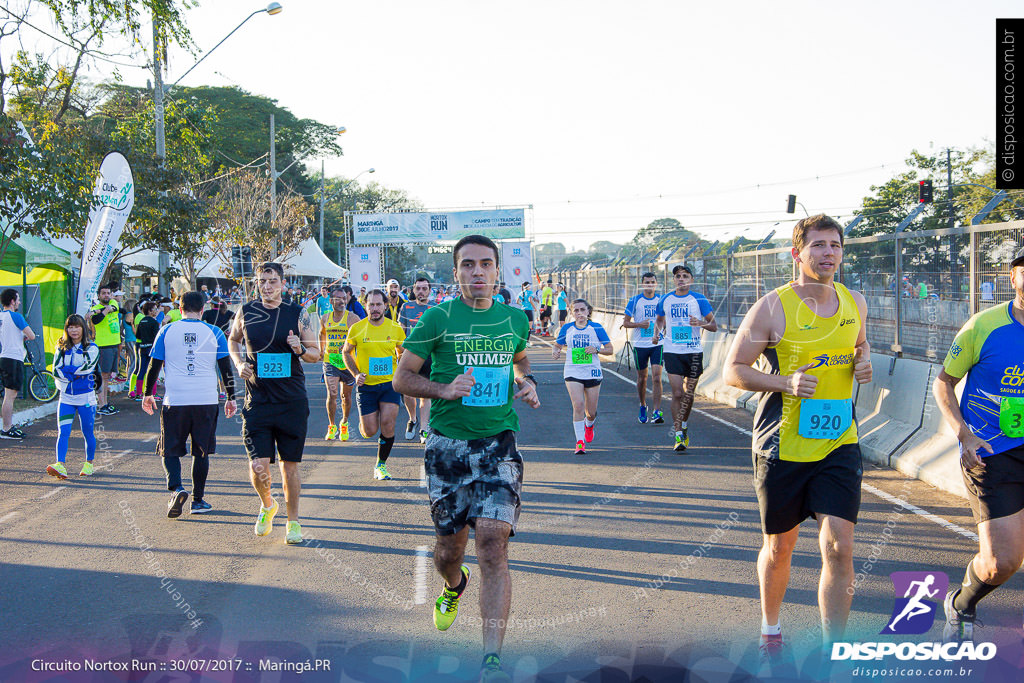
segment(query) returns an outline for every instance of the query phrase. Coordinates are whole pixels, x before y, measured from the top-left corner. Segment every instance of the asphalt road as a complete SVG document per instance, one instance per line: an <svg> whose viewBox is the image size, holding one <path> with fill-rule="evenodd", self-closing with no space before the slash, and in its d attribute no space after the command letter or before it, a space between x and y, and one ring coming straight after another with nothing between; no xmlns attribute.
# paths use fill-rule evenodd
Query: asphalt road
<svg viewBox="0 0 1024 683"><path fill-rule="evenodd" d="M326 442L325 389L312 365L307 367L311 412L304 462L301 516L306 542L298 547L284 544L283 504L277 472L274 488L283 508L271 536L255 537L253 527L259 503L248 479L237 419L221 420L206 498L215 508L206 515L167 520L164 478L155 450L157 421L119 394L120 414L101 418L97 476L57 482L43 471L54 458L55 418L30 425L25 443L0 442L0 608L0 680L298 680L295 673L261 669L261 661L330 666L301 680L347 681L475 680L481 656L477 581L470 584L456 624L444 634L432 626L431 609L441 585L429 559L434 536L422 479L422 445L399 438L388 464L394 481L372 480L375 441ZM540 384L541 408L518 407L523 426L518 439L526 461L523 512L511 548L514 605L502 660L515 681L600 681L667 680L746 680L754 667L760 618L755 562L761 539L750 461L749 414L698 399L690 422L691 448L684 454L673 453L667 425L637 424L635 385L610 371L603 385L595 441L582 458L572 455L571 407L561 377L561 362L551 362L548 345L536 339L529 353ZM938 570L958 582L976 546L967 503L892 471L867 466L855 555L858 578L847 639L878 641L895 602L890 572ZM820 561L814 521L804 523L782 616L784 632L793 645L797 670L807 671L820 641L816 592ZM1010 665L1020 678L1022 581L1017 577L982 603L979 639L998 644L998 657L955 680L1000 680ZM80 437L74 439L67 469L77 474L84 453ZM87 673L86 668L109 665L135 665L136 671ZM832 680L857 680L856 671L836 665ZM928 634L907 639L939 640L941 616ZM476 565L471 542L466 561Z"/></svg>

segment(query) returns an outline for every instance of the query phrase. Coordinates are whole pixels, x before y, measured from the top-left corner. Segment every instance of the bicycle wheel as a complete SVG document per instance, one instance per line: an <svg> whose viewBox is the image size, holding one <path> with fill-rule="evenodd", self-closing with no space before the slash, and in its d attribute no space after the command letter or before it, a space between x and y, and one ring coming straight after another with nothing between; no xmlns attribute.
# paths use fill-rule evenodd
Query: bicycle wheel
<svg viewBox="0 0 1024 683"><path fill-rule="evenodd" d="M54 376L50 371L40 371L33 374L29 384L30 392L34 399L41 402L48 402L56 398L58 392Z"/></svg>

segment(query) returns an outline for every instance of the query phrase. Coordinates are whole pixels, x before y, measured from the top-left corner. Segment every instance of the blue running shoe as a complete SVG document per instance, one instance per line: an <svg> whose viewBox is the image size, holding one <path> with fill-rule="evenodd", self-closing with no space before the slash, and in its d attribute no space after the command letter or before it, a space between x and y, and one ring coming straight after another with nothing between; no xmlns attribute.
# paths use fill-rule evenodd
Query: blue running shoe
<svg viewBox="0 0 1024 683"><path fill-rule="evenodd" d="M653 420L652 420L654 424L663 424L664 422L663 414L661 410L654 410L652 416Z"/></svg>
<svg viewBox="0 0 1024 683"><path fill-rule="evenodd" d="M646 404L639 407L638 422L645 425L648 421L647 408Z"/></svg>

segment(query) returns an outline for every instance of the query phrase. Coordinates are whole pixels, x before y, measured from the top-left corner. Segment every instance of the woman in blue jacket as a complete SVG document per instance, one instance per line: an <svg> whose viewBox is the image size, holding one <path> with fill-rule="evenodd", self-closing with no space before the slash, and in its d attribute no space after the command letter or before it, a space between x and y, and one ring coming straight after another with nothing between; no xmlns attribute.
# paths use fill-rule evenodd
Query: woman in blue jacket
<svg viewBox="0 0 1024 683"><path fill-rule="evenodd" d="M47 473L62 480L68 478L65 462L75 415L77 414L85 441L87 461L83 465L80 476L89 476L93 474L93 464L96 448L94 430L96 403L94 371L99 357L99 349L93 341L92 326L80 315L72 314L66 320L63 334L57 342L54 352L53 371L60 394L57 414L59 431L56 447L57 461L46 468Z"/></svg>

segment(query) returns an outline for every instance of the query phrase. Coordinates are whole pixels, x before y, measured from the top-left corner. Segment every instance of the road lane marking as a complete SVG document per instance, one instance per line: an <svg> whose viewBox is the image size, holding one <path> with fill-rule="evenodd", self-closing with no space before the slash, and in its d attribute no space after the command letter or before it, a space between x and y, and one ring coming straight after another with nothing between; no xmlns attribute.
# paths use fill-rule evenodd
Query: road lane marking
<svg viewBox="0 0 1024 683"><path fill-rule="evenodd" d="M421 463L420 474L420 478L419 485L422 489L427 487L427 481L425 469L425 465Z"/></svg>
<svg viewBox="0 0 1024 683"><path fill-rule="evenodd" d="M7 514L2 517L0 517L0 523L2 523L7 521L17 515L19 513L16 511Z"/></svg>
<svg viewBox="0 0 1024 683"><path fill-rule="evenodd" d="M59 486L51 491L39 497L40 500L48 498L54 495L63 489L68 488L65 486Z"/></svg>
<svg viewBox="0 0 1024 683"><path fill-rule="evenodd" d="M419 605L426 604L427 600L427 575L429 563L428 552L429 554L429 546L421 545L416 548L415 580L414 597L414 604Z"/></svg>
<svg viewBox="0 0 1024 683"><path fill-rule="evenodd" d="M862 489L886 501L900 506L952 532L978 543L979 539L977 534L910 503L888 493L869 484L862 482ZM694 407L691 411L736 430L749 437L753 437L752 431L730 422L720 417ZM613 375L635 386L637 382L611 369L603 368L603 372ZM542 342L551 346L550 342L541 339Z"/></svg>

